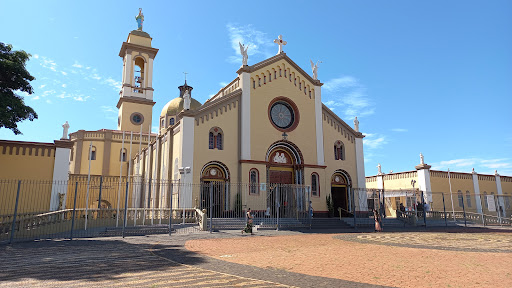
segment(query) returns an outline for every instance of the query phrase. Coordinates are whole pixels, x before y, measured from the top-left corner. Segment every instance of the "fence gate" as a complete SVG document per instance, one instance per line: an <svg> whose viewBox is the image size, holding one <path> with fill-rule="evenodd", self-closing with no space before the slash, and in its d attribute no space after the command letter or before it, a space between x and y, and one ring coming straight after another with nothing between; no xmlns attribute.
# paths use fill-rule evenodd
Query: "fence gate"
<svg viewBox="0 0 512 288"><path fill-rule="evenodd" d="M251 208L251 214L253 217L253 224L261 229L273 229L299 227L304 227L309 225L309 218L307 213L309 200L309 191L306 186L300 185L276 184L268 184L264 183L256 184L248 184L232 183L220 181L205 181L200 184L200 204L199 209L204 212L207 216L208 229L214 230L225 229L243 229L247 222L247 210Z"/></svg>

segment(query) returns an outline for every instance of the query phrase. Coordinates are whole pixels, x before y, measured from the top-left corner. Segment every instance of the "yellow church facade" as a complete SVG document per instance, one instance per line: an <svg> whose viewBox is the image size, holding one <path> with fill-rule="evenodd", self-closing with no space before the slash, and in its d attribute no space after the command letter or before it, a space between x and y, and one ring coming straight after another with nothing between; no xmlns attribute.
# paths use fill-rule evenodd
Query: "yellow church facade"
<svg viewBox="0 0 512 288"><path fill-rule="evenodd" d="M321 102L322 83L303 70L281 50L277 55L253 65L242 65L231 82L203 104L192 98L192 87L186 83L179 87L179 94L164 105L159 118L159 133L149 134L154 106L152 80L153 61L158 51L151 46L151 37L145 31L133 30L123 44L119 54L123 60L123 75L122 88L117 106L119 110L118 130L78 131L70 134L70 140L73 144L70 154L70 177L82 177L89 174L97 181L98 177L126 177L147 183L167 181L174 183L201 184L213 182L227 183L225 187L233 187L232 183L244 183L257 187L243 191L249 199L265 198L272 184L301 185L309 194L315 213L327 213L326 196L330 194L338 206L351 211L351 189L365 187L362 133L358 131L358 121L353 129ZM182 206L192 207L197 206L201 191L196 186L185 194L180 194ZM233 188L224 188L222 195L225 209L235 201L235 192ZM140 188L130 187L130 195L137 199L136 193L146 193L142 184ZM366 201L359 201L357 210L366 208ZM117 202L105 198L106 203ZM153 193L167 193L162 190Z"/></svg>

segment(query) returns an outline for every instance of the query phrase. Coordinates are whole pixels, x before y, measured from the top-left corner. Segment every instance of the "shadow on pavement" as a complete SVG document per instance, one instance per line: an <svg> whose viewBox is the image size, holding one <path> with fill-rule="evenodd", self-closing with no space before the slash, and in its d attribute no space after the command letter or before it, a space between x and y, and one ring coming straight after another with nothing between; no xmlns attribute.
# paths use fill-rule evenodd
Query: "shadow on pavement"
<svg viewBox="0 0 512 288"><path fill-rule="evenodd" d="M157 257L153 253L168 253L179 256L181 260L191 265L202 263L203 259L195 253L182 250L176 245L166 245L134 244L119 240L104 239L84 239L69 241L42 241L22 243L10 246L0 246L0 283L6 281L14 281L29 278L40 280L55 280L62 281L85 280L93 281L108 280L122 281L123 277L119 275L126 273L134 273L162 271L181 264Z"/></svg>

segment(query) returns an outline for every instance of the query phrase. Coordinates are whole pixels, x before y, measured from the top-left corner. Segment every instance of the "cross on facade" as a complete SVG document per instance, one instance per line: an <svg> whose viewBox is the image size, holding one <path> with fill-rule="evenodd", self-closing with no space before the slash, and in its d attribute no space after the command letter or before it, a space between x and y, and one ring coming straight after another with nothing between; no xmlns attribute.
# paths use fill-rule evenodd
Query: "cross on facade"
<svg viewBox="0 0 512 288"><path fill-rule="evenodd" d="M283 52L282 47L283 49L283 46L287 44L287 41L282 40L282 35L279 35L277 40L276 38L273 42L279 45L279 49L277 54L279 54Z"/></svg>
<svg viewBox="0 0 512 288"><path fill-rule="evenodd" d="M188 73L189 72L183 72L183 73L185 76L185 83L186 81L186 77Z"/></svg>

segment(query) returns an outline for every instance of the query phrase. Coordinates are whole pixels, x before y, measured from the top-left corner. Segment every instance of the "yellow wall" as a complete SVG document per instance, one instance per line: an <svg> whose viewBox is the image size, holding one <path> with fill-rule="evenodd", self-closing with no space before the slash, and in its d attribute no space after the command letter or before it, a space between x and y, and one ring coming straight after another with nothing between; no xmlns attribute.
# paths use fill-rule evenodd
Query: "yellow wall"
<svg viewBox="0 0 512 288"><path fill-rule="evenodd" d="M22 180L20 187L18 210L19 214L34 212L45 212L49 210L49 206L52 187L53 173L55 157L55 148L54 144L38 143L30 143L8 144L0 143L0 193L1 197L0 206L0 214L12 214L14 210L18 185L18 180ZM38 156L35 156L37 150ZM42 154L44 149L44 157Z"/></svg>
<svg viewBox="0 0 512 288"><path fill-rule="evenodd" d="M316 151L315 106L313 97L310 99L308 94L304 95L303 91L299 91L299 80L297 80L297 86L294 85L294 77L290 83L289 79L284 77L284 70L281 77L277 74L277 79L273 79L270 83L268 75L272 68L276 69L279 66L291 69L291 73L295 73L299 78L298 72L284 60L251 73L251 160L265 161L265 156L271 144L277 140L282 139L282 132L273 127L268 116L269 103L276 97L283 96L294 102L299 111L299 122L297 127L293 131L287 132L289 141L293 142L299 148L303 155L305 164L317 164ZM261 79L261 87L258 87L257 75L263 76L260 74L264 72L268 79L265 85ZM252 79L256 79L256 89L252 88Z"/></svg>
<svg viewBox="0 0 512 288"><path fill-rule="evenodd" d="M144 121L142 125L143 133L147 133L151 125L152 110L153 106L151 105L128 102L121 103L119 115L120 115L121 119L120 118L121 123L120 130L125 131L132 131L135 133L140 133L140 125L135 125L131 122L130 117L132 113L137 112L143 115Z"/></svg>

